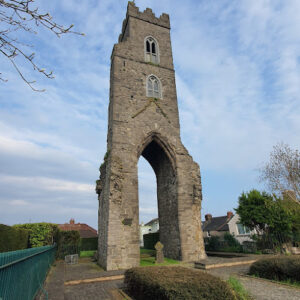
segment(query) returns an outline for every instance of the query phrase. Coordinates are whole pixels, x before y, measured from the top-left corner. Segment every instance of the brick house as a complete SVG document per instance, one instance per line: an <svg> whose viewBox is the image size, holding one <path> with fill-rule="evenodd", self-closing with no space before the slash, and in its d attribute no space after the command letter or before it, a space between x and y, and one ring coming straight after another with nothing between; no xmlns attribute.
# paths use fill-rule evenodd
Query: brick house
<svg viewBox="0 0 300 300"><path fill-rule="evenodd" d="M62 224L58 224L58 226L60 230L69 231L74 230L79 232L81 238L91 238L98 237L98 234L96 230L90 226L86 224L82 223L75 223L75 220L72 218L69 222L69 223Z"/></svg>

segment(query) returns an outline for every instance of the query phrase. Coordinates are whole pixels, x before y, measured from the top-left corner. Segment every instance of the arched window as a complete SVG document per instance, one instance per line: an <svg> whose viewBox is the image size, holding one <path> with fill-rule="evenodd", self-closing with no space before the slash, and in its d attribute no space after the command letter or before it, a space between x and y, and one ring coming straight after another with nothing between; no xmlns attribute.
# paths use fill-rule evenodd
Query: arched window
<svg viewBox="0 0 300 300"><path fill-rule="evenodd" d="M158 45L157 41L153 38L151 37L147 37L145 40L145 58L146 62L151 62L157 64L159 63L159 56Z"/></svg>
<svg viewBox="0 0 300 300"><path fill-rule="evenodd" d="M155 76L153 75L149 75L147 79L147 97L162 98L161 87L161 85L159 79Z"/></svg>

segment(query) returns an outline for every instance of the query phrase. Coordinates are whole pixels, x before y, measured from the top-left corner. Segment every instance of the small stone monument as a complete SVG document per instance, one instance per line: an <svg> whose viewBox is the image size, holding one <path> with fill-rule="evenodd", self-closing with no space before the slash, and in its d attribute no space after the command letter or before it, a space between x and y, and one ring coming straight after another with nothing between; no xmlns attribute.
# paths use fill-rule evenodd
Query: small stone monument
<svg viewBox="0 0 300 300"><path fill-rule="evenodd" d="M156 253L156 258L155 263L160 264L158 263L163 263L164 261L163 247L164 247L162 243L158 241L155 245Z"/></svg>
<svg viewBox="0 0 300 300"><path fill-rule="evenodd" d="M65 256L65 263L68 264L77 264L78 262L78 254L72 254L74 255L69 255Z"/></svg>

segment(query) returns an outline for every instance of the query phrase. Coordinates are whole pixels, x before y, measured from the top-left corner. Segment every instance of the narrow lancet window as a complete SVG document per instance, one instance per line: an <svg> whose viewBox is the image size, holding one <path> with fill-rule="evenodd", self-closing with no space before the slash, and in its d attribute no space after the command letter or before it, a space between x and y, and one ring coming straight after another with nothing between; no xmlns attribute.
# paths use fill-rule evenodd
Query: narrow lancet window
<svg viewBox="0 0 300 300"><path fill-rule="evenodd" d="M147 80L147 97L162 98L161 89L160 81L159 80L156 76L152 75L150 75Z"/></svg>
<svg viewBox="0 0 300 300"><path fill-rule="evenodd" d="M151 37L147 37L145 41L145 58L146 62L149 62L157 64L159 63L159 56L158 49L158 45L155 39Z"/></svg>
<svg viewBox="0 0 300 300"><path fill-rule="evenodd" d="M150 49L150 44L148 40L146 42L146 52L150 53L151 52Z"/></svg>

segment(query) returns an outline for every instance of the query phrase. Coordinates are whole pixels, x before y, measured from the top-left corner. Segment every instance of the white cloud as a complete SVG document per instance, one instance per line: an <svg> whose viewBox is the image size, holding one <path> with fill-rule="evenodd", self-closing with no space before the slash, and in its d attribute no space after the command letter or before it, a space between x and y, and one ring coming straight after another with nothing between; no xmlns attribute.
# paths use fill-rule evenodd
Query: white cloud
<svg viewBox="0 0 300 300"><path fill-rule="evenodd" d="M154 207L140 207L140 213L147 215L153 215L157 214L157 209Z"/></svg>
<svg viewBox="0 0 300 300"><path fill-rule="evenodd" d="M29 203L21 199L19 200L13 200L8 203L9 205L18 206L25 206L29 205Z"/></svg>
<svg viewBox="0 0 300 300"><path fill-rule="evenodd" d="M137 1L141 8L152 7L157 16L166 11L171 16L173 54L175 65L182 139L186 147L200 165L203 177L203 188L205 200L204 207L215 215L213 210L230 209L236 202L236 196L244 189L255 183L253 170L266 159L273 145L279 141L284 141L299 149L300 141L300 61L299 57L300 49L300 4L299 0L273 1L233 1L229 0L219 1ZM75 24L75 30L86 33L85 37L70 35L57 39L55 35L42 31L42 35L30 35L29 42L35 45L36 59L42 65L55 72L56 80L47 80L32 71L31 66L21 63L21 68L30 79L36 79L39 87L48 89L45 93L33 93L13 70L8 62L0 56L1 71L10 80L6 83L0 82L0 175L8 185L1 184L1 206L23 207L10 215L13 221L33 219L33 215L64 222L74 215L78 219L81 214L97 226L97 198L93 191L94 181L99 174L98 169L106 149L107 114L109 91L109 66L112 47L117 41L125 15L126 1L88 1L70 0L40 2L41 9L50 12L60 24ZM156 213L156 186L154 174L147 163L139 168L140 202L141 216L148 218ZM222 205L215 205L216 201L221 201L225 193L226 199ZM12 182L18 182L18 191ZM225 180L227 185L221 186Z"/></svg>
<svg viewBox="0 0 300 300"><path fill-rule="evenodd" d="M69 191L74 192L89 193L94 192L95 188L94 185L68 181L42 177L29 177L13 176L1 175L0 173L0 179L2 183L7 184L14 184L18 186L23 185L28 187L26 188L35 188L37 185L41 189L45 190L54 191Z"/></svg>

